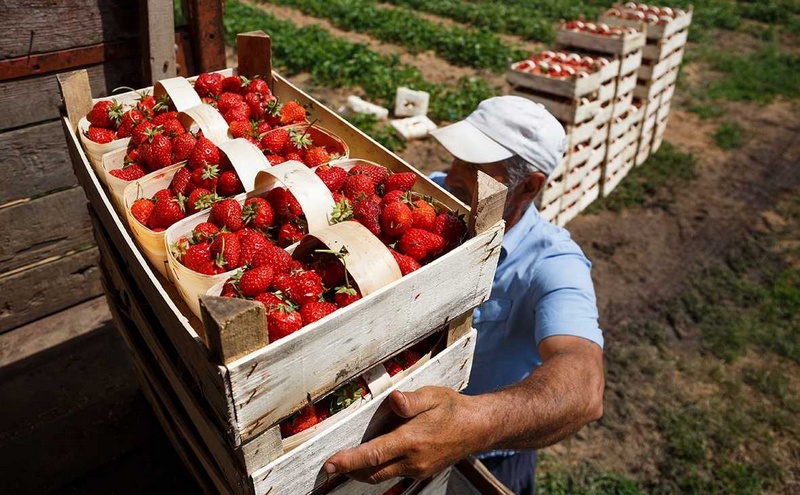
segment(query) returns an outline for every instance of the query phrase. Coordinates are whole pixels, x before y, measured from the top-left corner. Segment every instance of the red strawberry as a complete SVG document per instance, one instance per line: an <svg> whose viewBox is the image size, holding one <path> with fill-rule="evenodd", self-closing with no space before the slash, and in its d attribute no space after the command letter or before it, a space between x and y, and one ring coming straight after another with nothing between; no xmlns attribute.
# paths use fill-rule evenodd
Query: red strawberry
<svg viewBox="0 0 800 495"><path fill-rule="evenodd" d="M381 207L384 208L390 203L399 201L403 201L406 193L402 191L398 190L393 190L387 192L383 197L381 203Z"/></svg>
<svg viewBox="0 0 800 495"><path fill-rule="evenodd" d="M265 292L255 296L254 300L262 303L265 307L265 309L269 310L276 306L279 306L285 304L285 301L274 294L270 292Z"/></svg>
<svg viewBox="0 0 800 495"><path fill-rule="evenodd" d="M371 178L377 187L385 181L389 175L388 170L384 167L363 163L359 163L352 168L347 175L357 175L362 174Z"/></svg>
<svg viewBox="0 0 800 495"><path fill-rule="evenodd" d="M244 122L248 122L251 115L251 111L249 106L243 102L242 102L235 105L228 110L223 114L224 119L230 124L230 123L238 121Z"/></svg>
<svg viewBox="0 0 800 495"><path fill-rule="evenodd" d="M251 114L251 118L255 120L262 120L264 117L264 101L262 95L256 92L247 92L244 97L244 103L247 104L250 109Z"/></svg>
<svg viewBox="0 0 800 495"><path fill-rule="evenodd" d="M319 320L339 309L334 303L322 301L311 301L301 306L300 312L305 326Z"/></svg>
<svg viewBox="0 0 800 495"><path fill-rule="evenodd" d="M303 230L293 221L288 221L281 226L279 230L277 244L281 247L287 247L301 240L304 234Z"/></svg>
<svg viewBox="0 0 800 495"><path fill-rule="evenodd" d="M164 134L171 138L173 138L187 133L186 129L180 121L176 118L172 118L170 119L166 119L162 125Z"/></svg>
<svg viewBox="0 0 800 495"><path fill-rule="evenodd" d="M264 134L272 129L272 127L266 122L262 122L264 121L258 123L256 130L256 134L263 137Z"/></svg>
<svg viewBox="0 0 800 495"><path fill-rule="evenodd" d="M217 196L206 189L196 187L191 192L187 201L187 209L189 213L192 213L209 208L215 203L218 198Z"/></svg>
<svg viewBox="0 0 800 495"><path fill-rule="evenodd" d="M101 144L109 143L117 138L117 135L113 129L106 128L90 125L85 135L92 141Z"/></svg>
<svg viewBox="0 0 800 495"><path fill-rule="evenodd" d="M303 327L302 315L289 306L285 305L280 305L269 309L266 316L267 322L267 327L269 342L274 342L293 333Z"/></svg>
<svg viewBox="0 0 800 495"><path fill-rule="evenodd" d="M294 153L298 155L302 158L308 148L312 147L312 143L310 137L307 132L307 129L299 130L301 129L289 129L289 140L284 145L281 151L282 155L287 155Z"/></svg>
<svg viewBox="0 0 800 495"><path fill-rule="evenodd" d="M134 126L132 131L131 138L131 144L137 146L143 143L147 140L149 134L151 134L152 129L156 127L149 121L145 120Z"/></svg>
<svg viewBox="0 0 800 495"><path fill-rule="evenodd" d="M313 271L309 270L305 270L289 274L287 277L289 281L288 285L280 289L294 301L302 306L312 301L319 301L324 289L321 277Z"/></svg>
<svg viewBox="0 0 800 495"><path fill-rule="evenodd" d="M219 176L219 167L216 165L206 164L206 165L191 172L192 182L196 187L212 191L216 189Z"/></svg>
<svg viewBox="0 0 800 495"><path fill-rule="evenodd" d="M290 152L285 154L285 157L286 161L297 161L305 164L303 157L299 154L294 152Z"/></svg>
<svg viewBox="0 0 800 495"><path fill-rule="evenodd" d="M306 112L305 108L295 101L289 101L283 105L280 111L280 123L283 125L287 125L302 122L306 120Z"/></svg>
<svg viewBox="0 0 800 495"><path fill-rule="evenodd" d="M290 140L289 132L284 128L276 128L264 135L261 140L262 148L273 154L280 154L284 146Z"/></svg>
<svg viewBox="0 0 800 495"><path fill-rule="evenodd" d="M366 175L362 174L350 175L345 180L342 187L342 193L352 202L354 202L364 198L370 197L376 194L376 187L373 179Z"/></svg>
<svg viewBox="0 0 800 495"><path fill-rule="evenodd" d="M256 93L261 95L267 97L271 96L272 94L267 83L264 79L258 78L253 78L247 86L247 92L252 93Z"/></svg>
<svg viewBox="0 0 800 495"><path fill-rule="evenodd" d="M151 119L151 122L156 126L161 126L165 125L168 121L177 119L178 113L175 111L169 111L161 113Z"/></svg>
<svg viewBox="0 0 800 495"><path fill-rule="evenodd" d="M272 206L274 211L276 221L283 222L296 219L303 213L302 208L293 194L285 188L277 187L269 191L266 198Z"/></svg>
<svg viewBox="0 0 800 495"><path fill-rule="evenodd" d="M366 199L356 203L353 207L353 218L360 223L376 236L381 236L381 208L376 202Z"/></svg>
<svg viewBox="0 0 800 495"><path fill-rule="evenodd" d="M248 121L236 121L229 124L229 131L230 135L234 138L242 138L249 135L253 132L253 123Z"/></svg>
<svg viewBox="0 0 800 495"><path fill-rule="evenodd" d="M276 276L288 273L295 261L288 252L276 246L270 244L257 252L252 260L251 265L255 267L266 266L270 266Z"/></svg>
<svg viewBox="0 0 800 495"><path fill-rule="evenodd" d="M281 422L280 426L282 438L287 438L292 436L314 426L318 423L318 419L316 415L314 405L311 404L306 406L291 417ZM277 339L270 339L271 341Z"/></svg>
<svg viewBox="0 0 800 495"><path fill-rule="evenodd" d="M220 163L220 150L211 141L204 137L200 137L188 158L188 166L193 170L201 168L206 164L210 164L215 165Z"/></svg>
<svg viewBox="0 0 800 495"><path fill-rule="evenodd" d="M277 165L286 161L286 160L283 156L274 154L270 154L266 156L271 166L273 166Z"/></svg>
<svg viewBox="0 0 800 495"><path fill-rule="evenodd" d="M211 251L210 252L211 243L207 241L204 241L189 245L183 258L183 264L191 270L199 272L204 266L212 262Z"/></svg>
<svg viewBox="0 0 800 495"><path fill-rule="evenodd" d="M239 264L243 266L246 265L251 264L252 260L259 251L272 243L260 232L247 228L243 228L237 232L240 243L240 255Z"/></svg>
<svg viewBox="0 0 800 495"><path fill-rule="evenodd" d="M325 287L336 287L345 283L345 267L343 262L337 256L328 254L317 257L312 263L311 267L321 278Z"/></svg>
<svg viewBox="0 0 800 495"><path fill-rule="evenodd" d="M119 124L123 114L122 106L113 100L103 100L96 102L86 117L90 124L104 128L115 129Z"/></svg>
<svg viewBox="0 0 800 495"><path fill-rule="evenodd" d="M157 170L163 168L172 164L172 142L165 134L158 134L154 135L150 144L148 159L148 164L152 170Z"/></svg>
<svg viewBox="0 0 800 495"><path fill-rule="evenodd" d="M192 184L192 173L185 167L180 167L175 173L169 187L174 194L179 194L187 196L191 193L194 188L194 184Z"/></svg>
<svg viewBox="0 0 800 495"><path fill-rule="evenodd" d="M403 234L398 243L398 248L400 252L418 261L438 252L445 246L445 241L441 236L421 229L412 228Z"/></svg>
<svg viewBox="0 0 800 495"><path fill-rule="evenodd" d="M149 219L148 226L152 229L161 228L165 229L185 217L185 198L181 195L160 198L156 202L152 213Z"/></svg>
<svg viewBox="0 0 800 495"><path fill-rule="evenodd" d="M199 243L207 241L212 241L213 239L220 230L217 226L209 222L201 222L193 229L192 234L192 242Z"/></svg>
<svg viewBox="0 0 800 495"><path fill-rule="evenodd" d="M411 210L404 202L393 202L386 206L381 217L381 226L386 234L397 237L403 235L408 229L412 227L413 218Z"/></svg>
<svg viewBox="0 0 800 495"><path fill-rule="evenodd" d="M457 216L447 213L440 213L436 218L431 229L432 232L440 236L444 239L446 247L450 249L460 244L467 232L467 227L464 221Z"/></svg>
<svg viewBox="0 0 800 495"><path fill-rule="evenodd" d="M404 276L422 267L414 258L401 254L391 248L390 251L398 265L400 269L402 275Z"/></svg>
<svg viewBox="0 0 800 495"><path fill-rule="evenodd" d="M217 73L203 73L198 76L194 85L195 91L202 97L216 97L221 93L223 76Z"/></svg>
<svg viewBox="0 0 800 495"><path fill-rule="evenodd" d="M250 297L254 297L260 293L266 292L272 281L273 276L272 269L267 266L248 269L244 272L239 280L239 286L243 295Z"/></svg>
<svg viewBox="0 0 800 495"><path fill-rule="evenodd" d="M217 266L228 270L232 270L239 267L240 251L240 245L238 237L235 233L223 232L216 236L211 245L211 252L212 258Z"/></svg>
<svg viewBox="0 0 800 495"><path fill-rule="evenodd" d="M336 304L340 307L344 307L349 305L361 299L361 295L359 291L351 287L341 286L336 288L336 293L335 291L334 297Z"/></svg>
<svg viewBox="0 0 800 495"><path fill-rule="evenodd" d="M209 220L221 228L225 227L230 231L234 232L243 228L244 224L242 217L242 207L235 199L224 199L212 205Z"/></svg>
<svg viewBox="0 0 800 495"><path fill-rule="evenodd" d="M126 181L132 181L144 177L149 171L139 164L140 163L133 162L120 169L113 169L109 171L109 174L119 179Z"/></svg>
<svg viewBox="0 0 800 495"><path fill-rule="evenodd" d="M220 174L217 184L217 192L222 196L232 196L245 191L244 188L235 171L231 170L226 170Z"/></svg>
<svg viewBox="0 0 800 495"><path fill-rule="evenodd" d="M147 225L150 216L155 206L152 200L145 198L138 198L131 206L130 210L134 218L143 225Z"/></svg>
<svg viewBox="0 0 800 495"><path fill-rule="evenodd" d="M187 160L194 149L197 142L197 140L192 134L187 132L179 135L174 138L172 143L173 161L175 163L181 162Z"/></svg>
<svg viewBox="0 0 800 495"><path fill-rule="evenodd" d="M327 165L322 165L315 170L315 174L322 180L331 192L338 192L342 187L347 176L347 172L343 169L339 167L334 167Z"/></svg>
<svg viewBox="0 0 800 495"><path fill-rule="evenodd" d="M394 173L385 180L385 191L387 192L394 190L399 190L405 192L410 190L413 186L416 180L416 174L409 172Z"/></svg>
<svg viewBox="0 0 800 495"><path fill-rule="evenodd" d="M244 222L248 225L258 229L265 230L271 228L274 222L274 213L272 207L269 202L262 198L256 197L246 199L242 214Z"/></svg>
<svg viewBox="0 0 800 495"><path fill-rule="evenodd" d="M307 166L314 167L327 163L331 160L331 156L325 148L321 146L309 148L304 157L304 160Z"/></svg>
<svg viewBox="0 0 800 495"><path fill-rule="evenodd" d="M228 279L223 285L220 296L222 297L235 298L240 298L240 294L234 284Z"/></svg>
<svg viewBox="0 0 800 495"><path fill-rule="evenodd" d="M217 107L219 112L223 114L238 104L244 103L244 97L240 94L233 92L222 92L217 101Z"/></svg>
<svg viewBox="0 0 800 495"><path fill-rule="evenodd" d="M391 360L384 362L384 367L389 375L391 377L392 377L399 373L403 371L402 366L393 359L389 359Z"/></svg>
<svg viewBox="0 0 800 495"><path fill-rule="evenodd" d="M412 213L412 224L414 228L418 228L430 231L432 228L437 216L436 210L434 208L431 204L423 199L418 199L413 202Z"/></svg>
<svg viewBox="0 0 800 495"><path fill-rule="evenodd" d="M120 124L117 130L117 137L122 138L132 136L133 129L136 125L145 120L145 117L142 112L137 109L131 109L124 113L121 119Z"/></svg>

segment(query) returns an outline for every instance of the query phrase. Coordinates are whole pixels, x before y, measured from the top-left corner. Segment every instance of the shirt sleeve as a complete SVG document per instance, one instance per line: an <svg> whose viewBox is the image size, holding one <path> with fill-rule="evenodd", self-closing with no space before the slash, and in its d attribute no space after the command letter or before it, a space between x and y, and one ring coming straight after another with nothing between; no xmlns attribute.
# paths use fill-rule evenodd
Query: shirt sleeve
<svg viewBox="0 0 800 495"><path fill-rule="evenodd" d="M545 338L556 335L578 336L594 342L602 348L604 344L603 334L599 326L596 298L590 272L591 263L572 241L564 241L557 246L553 253L547 256L538 264L531 295L532 299L532 306L535 310L535 338L537 346Z"/></svg>

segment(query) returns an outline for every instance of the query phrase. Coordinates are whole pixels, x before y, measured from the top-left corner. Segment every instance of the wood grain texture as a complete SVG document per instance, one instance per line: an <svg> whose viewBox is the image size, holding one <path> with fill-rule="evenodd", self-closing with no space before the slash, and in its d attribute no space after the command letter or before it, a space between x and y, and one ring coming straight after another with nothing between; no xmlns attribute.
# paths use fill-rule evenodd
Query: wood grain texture
<svg viewBox="0 0 800 495"><path fill-rule="evenodd" d="M0 17L9 29L4 30L4 38L0 50L0 59L24 56L30 53L43 53L116 40L137 37L139 29L137 19L137 0L66 0L55 2L22 2L5 0L0 5Z"/></svg>
<svg viewBox="0 0 800 495"><path fill-rule="evenodd" d="M147 0L138 3L142 9L141 16L142 28L142 52L146 54L144 62L145 79L153 83L159 80L174 77L176 73L175 28L173 4L162 0Z"/></svg>
<svg viewBox="0 0 800 495"><path fill-rule="evenodd" d="M208 344L213 356L217 362L226 365L268 344L265 309L263 304L258 302L235 298L208 296L201 296L200 301L200 306L206 332Z"/></svg>
<svg viewBox="0 0 800 495"><path fill-rule="evenodd" d="M73 188L48 195L26 202L0 209L0 225L5 226L0 231L0 274L35 263L46 258L57 256L94 245L86 207L86 199L81 187Z"/></svg>
<svg viewBox="0 0 800 495"><path fill-rule="evenodd" d="M38 77L0 83L0 113L3 117L0 121L0 131L56 119L60 116L59 107L61 103L61 97L55 75L47 75ZM122 86L137 86L142 76L138 58L115 61L87 68L92 89L92 94L97 97L109 95L114 88Z"/></svg>
<svg viewBox="0 0 800 495"><path fill-rule="evenodd" d="M77 181L71 168L67 149L64 141L59 122L55 121L0 134L0 161L5 169L14 172L0 175L0 206L15 200L37 196L56 190L76 185Z"/></svg>
<svg viewBox="0 0 800 495"><path fill-rule="evenodd" d="M67 256L45 264L0 278L0 334L16 327L94 297L102 293L97 266L98 249L94 248L89 250Z"/></svg>
<svg viewBox="0 0 800 495"><path fill-rule="evenodd" d="M271 39L267 34L262 31L254 31L250 32L237 34L238 73L251 79L258 75L265 80L271 89L273 87L271 55Z"/></svg>

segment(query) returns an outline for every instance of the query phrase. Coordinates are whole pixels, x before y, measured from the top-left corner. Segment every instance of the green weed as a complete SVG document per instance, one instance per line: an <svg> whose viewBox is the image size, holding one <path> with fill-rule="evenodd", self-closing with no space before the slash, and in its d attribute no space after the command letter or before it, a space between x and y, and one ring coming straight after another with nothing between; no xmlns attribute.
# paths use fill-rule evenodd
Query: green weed
<svg viewBox="0 0 800 495"><path fill-rule="evenodd" d="M552 465L546 455L540 454L537 469L536 492L542 495L643 495L635 480L618 473L601 472L589 464L584 464L576 468L569 468L562 466Z"/></svg>
<svg viewBox="0 0 800 495"><path fill-rule="evenodd" d="M725 150L739 149L744 145L744 133L742 128L738 123L732 122L724 122L716 129L714 136L714 140L719 147Z"/></svg>
<svg viewBox="0 0 800 495"><path fill-rule="evenodd" d="M704 119L707 119L720 117L725 114L725 109L721 105L715 104L704 104L694 103L689 105L688 110L693 113Z"/></svg>

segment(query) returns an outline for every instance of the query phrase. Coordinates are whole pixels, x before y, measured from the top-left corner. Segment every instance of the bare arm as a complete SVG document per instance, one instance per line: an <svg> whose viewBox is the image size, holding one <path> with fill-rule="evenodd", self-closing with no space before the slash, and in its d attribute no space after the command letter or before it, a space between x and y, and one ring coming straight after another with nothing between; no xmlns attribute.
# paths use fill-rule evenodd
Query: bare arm
<svg viewBox="0 0 800 495"><path fill-rule="evenodd" d="M595 344L579 337L553 336L541 342L539 349L543 364L521 382L496 392L477 396L466 396L442 387L425 387L415 392L394 393L388 397L393 410L407 421L393 431L355 448L340 452L329 459L325 466L327 473L345 473L359 480L375 483L397 476L428 477L469 454L496 448L535 449L552 444L570 435L587 423L602 416L603 373L602 350Z"/></svg>

